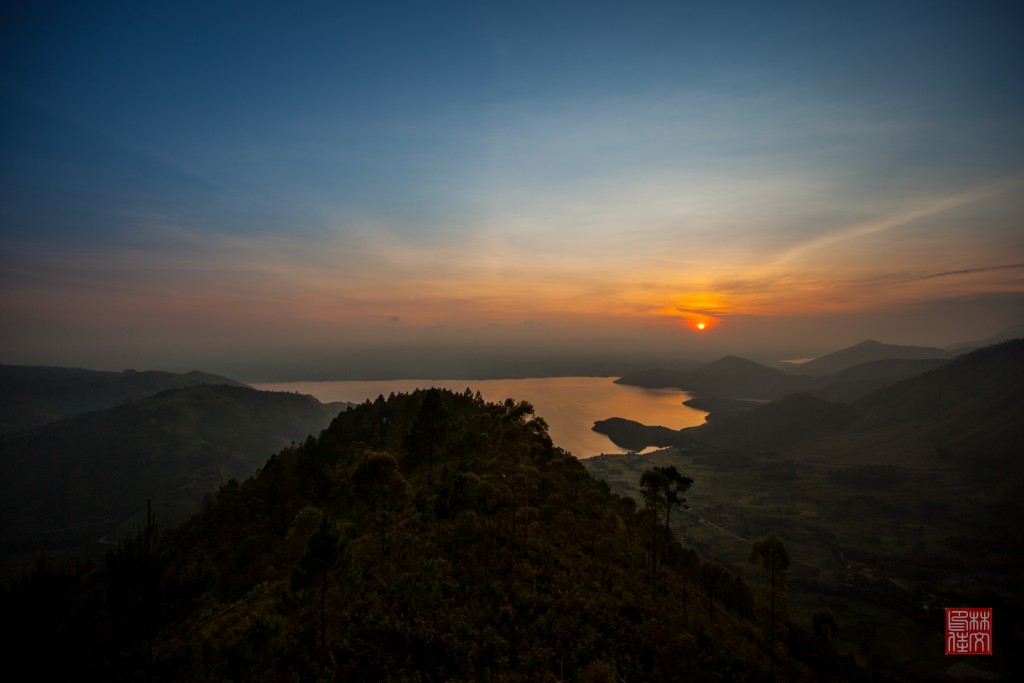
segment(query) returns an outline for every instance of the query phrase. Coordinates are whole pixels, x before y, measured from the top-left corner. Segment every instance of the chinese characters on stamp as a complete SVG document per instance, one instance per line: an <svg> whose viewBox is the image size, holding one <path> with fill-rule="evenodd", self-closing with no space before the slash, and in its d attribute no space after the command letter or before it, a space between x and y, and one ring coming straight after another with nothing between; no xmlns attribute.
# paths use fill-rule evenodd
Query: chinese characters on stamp
<svg viewBox="0 0 1024 683"><path fill-rule="evenodd" d="M945 654L950 655L992 655L992 608L946 608L945 612L946 620L946 645Z"/></svg>

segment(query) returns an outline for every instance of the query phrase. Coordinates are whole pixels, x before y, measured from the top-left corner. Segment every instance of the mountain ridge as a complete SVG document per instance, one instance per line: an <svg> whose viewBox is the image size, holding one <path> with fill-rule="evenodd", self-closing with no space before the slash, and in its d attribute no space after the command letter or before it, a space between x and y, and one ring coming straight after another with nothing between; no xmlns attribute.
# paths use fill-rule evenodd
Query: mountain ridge
<svg viewBox="0 0 1024 683"><path fill-rule="evenodd" d="M201 385L169 389L142 399L69 417L36 429L0 436L0 539L0 553L9 564L17 554L48 546L52 553L76 549L88 541L132 527L150 499L165 523L178 523L198 511L204 495L213 493L230 479L244 479L264 464L273 452L325 429L344 404L322 404L311 396L281 392L262 392L251 388L226 385Z"/></svg>
<svg viewBox="0 0 1024 683"><path fill-rule="evenodd" d="M701 399L773 400L795 393L809 392L827 399L850 402L901 379L936 367L951 357L949 353L941 349L883 344L872 339L783 370L734 355L726 356L691 370L656 368L629 373L617 379L616 383L651 388L671 387L694 393Z"/></svg>
<svg viewBox="0 0 1024 683"><path fill-rule="evenodd" d="M155 370L144 371L126 370L122 372L101 371L72 367L0 365L0 435L36 428L66 418L92 411L111 407L119 403L142 399L168 389L191 386L220 385L252 388L247 385L230 378L195 370L185 373L177 373Z"/></svg>
<svg viewBox="0 0 1024 683"><path fill-rule="evenodd" d="M951 354L943 349L932 347L911 346L888 344L869 339L846 348L829 353L793 367L792 371L797 374L816 376L833 375L854 366L873 361L884 360L900 360L950 358Z"/></svg>

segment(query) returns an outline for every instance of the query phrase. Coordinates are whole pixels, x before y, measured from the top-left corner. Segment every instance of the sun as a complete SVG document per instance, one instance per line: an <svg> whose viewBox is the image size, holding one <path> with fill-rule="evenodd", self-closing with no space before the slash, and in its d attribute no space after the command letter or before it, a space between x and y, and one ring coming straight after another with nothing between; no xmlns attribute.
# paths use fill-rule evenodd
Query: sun
<svg viewBox="0 0 1024 683"><path fill-rule="evenodd" d="M717 318L702 311L684 311L682 316L678 316L683 324L684 329L692 333L709 333L717 328L721 321Z"/></svg>

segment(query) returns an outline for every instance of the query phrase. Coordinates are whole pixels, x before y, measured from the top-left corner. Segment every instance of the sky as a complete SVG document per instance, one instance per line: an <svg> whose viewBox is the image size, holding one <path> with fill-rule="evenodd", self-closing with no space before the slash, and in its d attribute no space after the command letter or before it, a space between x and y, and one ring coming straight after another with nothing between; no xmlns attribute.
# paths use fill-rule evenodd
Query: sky
<svg viewBox="0 0 1024 683"><path fill-rule="evenodd" d="M893 343L941 346L985 337L1024 321L1024 43L1018 34L1024 12L1017 2L474 2L206 2L6 2L0 19L0 363L242 371L266 379L317 379L311 373L364 374L392 359L422 358L415 372L431 374L431 360L500 357L600 358L715 357L731 353L789 358L818 355L871 338Z"/></svg>

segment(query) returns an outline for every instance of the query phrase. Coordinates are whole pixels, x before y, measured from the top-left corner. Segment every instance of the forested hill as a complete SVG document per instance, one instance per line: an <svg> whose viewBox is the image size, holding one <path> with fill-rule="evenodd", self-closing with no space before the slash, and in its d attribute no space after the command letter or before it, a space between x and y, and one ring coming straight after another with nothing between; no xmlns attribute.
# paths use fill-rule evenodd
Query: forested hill
<svg viewBox="0 0 1024 683"><path fill-rule="evenodd" d="M552 444L543 421L525 403L486 404L477 396L433 389L369 402L340 414L322 435L276 454L252 479L222 488L213 504L175 532L160 535L152 524L108 557L102 572L57 571L47 560L5 594L4 614L23 626L13 651L26 659L61 651L54 677L169 680L614 681L766 680L769 668L765 615L745 584L668 539L665 498L654 496L642 511L632 499L614 496L574 458ZM780 631L775 669L780 680L817 681L812 669L834 677L850 671L846 659L836 656L824 631L814 636L793 625Z"/></svg>

